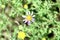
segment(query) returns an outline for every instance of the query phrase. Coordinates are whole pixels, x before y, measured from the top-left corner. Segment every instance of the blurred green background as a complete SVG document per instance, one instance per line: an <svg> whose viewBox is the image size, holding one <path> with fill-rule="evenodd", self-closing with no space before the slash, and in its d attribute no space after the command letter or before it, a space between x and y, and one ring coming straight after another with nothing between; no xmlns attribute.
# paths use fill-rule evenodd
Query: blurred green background
<svg viewBox="0 0 60 40"><path fill-rule="evenodd" d="M26 34L27 35L25 39L23 40L43 40L44 37L46 40L60 40L60 0L0 0L0 40L19 40L17 37L17 33L20 31L24 31ZM22 20L23 20L22 15L25 15L26 14L26 10L33 11L35 16L35 22L34 23L30 23L32 24L28 26L25 24L24 23ZM24 7L25 3L27 6L27 8Z"/></svg>

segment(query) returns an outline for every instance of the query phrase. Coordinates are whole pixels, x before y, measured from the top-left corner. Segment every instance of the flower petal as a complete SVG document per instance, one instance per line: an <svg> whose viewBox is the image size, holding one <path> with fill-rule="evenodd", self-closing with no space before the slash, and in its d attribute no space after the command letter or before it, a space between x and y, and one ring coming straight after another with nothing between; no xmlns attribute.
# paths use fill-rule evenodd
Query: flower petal
<svg viewBox="0 0 60 40"><path fill-rule="evenodd" d="M22 20L25 21L27 19Z"/></svg>
<svg viewBox="0 0 60 40"><path fill-rule="evenodd" d="M23 20L25 24L27 21L26 19Z"/></svg>
<svg viewBox="0 0 60 40"><path fill-rule="evenodd" d="M26 18L26 16L24 15L21 16L24 18Z"/></svg>
<svg viewBox="0 0 60 40"><path fill-rule="evenodd" d="M32 22L28 21L28 25L30 25L30 23Z"/></svg>
<svg viewBox="0 0 60 40"><path fill-rule="evenodd" d="M28 22L27 21L26 19L24 23Z"/></svg>
<svg viewBox="0 0 60 40"><path fill-rule="evenodd" d="M31 14L32 16L33 14L33 10Z"/></svg>
<svg viewBox="0 0 60 40"><path fill-rule="evenodd" d="M33 17L31 21L34 22L35 20Z"/></svg>
<svg viewBox="0 0 60 40"><path fill-rule="evenodd" d="M30 11L28 11L29 16L30 15Z"/></svg>
<svg viewBox="0 0 60 40"><path fill-rule="evenodd" d="M35 17L35 15L31 16L34 17Z"/></svg>
<svg viewBox="0 0 60 40"><path fill-rule="evenodd" d="M26 15L28 15L28 11L26 11Z"/></svg>

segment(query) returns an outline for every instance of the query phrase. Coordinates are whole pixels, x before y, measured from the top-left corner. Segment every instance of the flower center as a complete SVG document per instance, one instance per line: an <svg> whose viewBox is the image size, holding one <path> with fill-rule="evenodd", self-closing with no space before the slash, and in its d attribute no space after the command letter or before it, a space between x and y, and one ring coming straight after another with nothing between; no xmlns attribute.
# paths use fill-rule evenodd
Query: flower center
<svg viewBox="0 0 60 40"><path fill-rule="evenodd" d="M29 21L32 20L32 16L29 15L25 18Z"/></svg>
<svg viewBox="0 0 60 40"><path fill-rule="evenodd" d="M27 3L26 5L25 3L24 8L27 9L28 7Z"/></svg>
<svg viewBox="0 0 60 40"><path fill-rule="evenodd" d="M26 35L25 34L24 32L19 32L18 34L18 38L24 39Z"/></svg>

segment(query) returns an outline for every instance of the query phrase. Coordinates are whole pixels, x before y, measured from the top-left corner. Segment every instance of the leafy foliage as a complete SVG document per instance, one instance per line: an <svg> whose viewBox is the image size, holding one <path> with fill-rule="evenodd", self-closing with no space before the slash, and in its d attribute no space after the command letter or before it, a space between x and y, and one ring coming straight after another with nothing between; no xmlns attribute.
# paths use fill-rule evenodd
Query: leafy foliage
<svg viewBox="0 0 60 40"><path fill-rule="evenodd" d="M24 31L26 33L26 37L25 40L42 40L42 38L46 38L46 40L60 40L60 21L57 15L59 15L60 16L59 12L60 13L59 11L60 3L56 1L57 2L55 2L51 0L0 0L0 40L8 40L6 39L11 40L19 40L17 37L17 33L20 31ZM22 20L23 20L22 15L25 15L27 10L29 11L33 11L35 16L35 22L28 26L25 24L24 23ZM24 8L24 4L27 4L28 8L26 8L28 9ZM53 36L48 36L51 35ZM2 37L3 36L5 37Z"/></svg>

